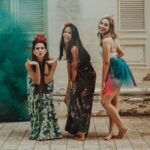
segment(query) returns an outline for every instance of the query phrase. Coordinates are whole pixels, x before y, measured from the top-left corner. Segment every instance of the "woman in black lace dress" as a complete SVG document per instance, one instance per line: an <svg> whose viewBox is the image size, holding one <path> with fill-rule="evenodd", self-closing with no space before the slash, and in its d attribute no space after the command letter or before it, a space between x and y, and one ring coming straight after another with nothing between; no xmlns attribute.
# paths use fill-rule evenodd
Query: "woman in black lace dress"
<svg viewBox="0 0 150 150"><path fill-rule="evenodd" d="M65 99L64 97L64 102L67 104L68 108L68 116L66 124L65 130L74 135L76 140L84 140L88 133L91 115L93 99L94 92L95 86L96 75L94 70L90 62L90 57L86 50L84 48L81 42L78 31L75 25L74 25L70 23L66 23L64 28L62 32L61 42L60 45L60 51L59 60L61 60L64 53L65 52L67 60L68 78L68 84Z"/></svg>

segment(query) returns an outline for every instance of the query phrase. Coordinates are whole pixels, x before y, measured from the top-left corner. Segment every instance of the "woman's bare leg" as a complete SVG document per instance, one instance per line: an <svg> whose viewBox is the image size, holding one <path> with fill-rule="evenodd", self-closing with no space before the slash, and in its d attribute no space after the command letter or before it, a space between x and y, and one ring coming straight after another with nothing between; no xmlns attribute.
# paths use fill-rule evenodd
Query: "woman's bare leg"
<svg viewBox="0 0 150 150"><path fill-rule="evenodd" d="M102 101L101 102L103 106L106 110L108 114L108 116L112 119L113 123L114 121L115 123L119 129L119 135L118 133L119 138L122 138L126 132L127 130L127 129L123 124L120 117L117 109L115 109L117 108L113 106L111 102L112 102L113 98L117 94L117 90L112 96L105 96L105 94L102 98Z"/></svg>
<svg viewBox="0 0 150 150"><path fill-rule="evenodd" d="M113 138L114 137L116 137L114 133L114 129L115 123L111 118L110 116L109 118L109 131L108 135L103 139L108 140L109 140ZM118 102L119 92L118 93L113 99L112 98L111 104L117 109Z"/></svg>

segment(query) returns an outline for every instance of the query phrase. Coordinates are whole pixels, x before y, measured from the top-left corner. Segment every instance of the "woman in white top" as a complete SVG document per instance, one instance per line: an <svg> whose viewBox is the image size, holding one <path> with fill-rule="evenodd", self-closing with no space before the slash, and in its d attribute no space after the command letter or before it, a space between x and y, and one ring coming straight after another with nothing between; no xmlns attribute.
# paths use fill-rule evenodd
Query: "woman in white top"
<svg viewBox="0 0 150 150"><path fill-rule="evenodd" d="M98 34L97 34L100 39L100 44L103 50L103 60L101 89L102 89L101 95L102 97L101 102L103 106L106 110L108 114L110 122L110 127L108 135L103 139L108 140L109 140L115 136L114 134L113 127L114 129L114 124L116 124L119 130L119 132L117 136L119 138L123 138L127 130L127 128L122 122L118 112L117 108L118 97L120 93L120 89L123 84L126 85L136 85L135 81L131 72L126 62L121 58L124 54L120 45L116 43L115 39L117 38L114 28L114 20L110 17L105 17L100 20L98 27Z"/></svg>

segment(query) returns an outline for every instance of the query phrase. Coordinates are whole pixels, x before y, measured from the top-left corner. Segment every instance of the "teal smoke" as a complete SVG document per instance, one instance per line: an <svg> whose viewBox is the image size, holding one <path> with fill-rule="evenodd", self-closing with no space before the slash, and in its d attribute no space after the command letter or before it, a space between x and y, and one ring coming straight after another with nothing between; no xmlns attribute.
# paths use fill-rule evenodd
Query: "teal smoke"
<svg viewBox="0 0 150 150"><path fill-rule="evenodd" d="M21 24L16 24L13 17L5 11L0 10L0 20L4 22L2 24L1 22L0 33L0 121L16 121L27 120L28 118L27 104L26 85L26 75L27 73L24 65L26 60L28 56L27 50L28 40L27 42L27 37L24 33L26 31L22 28Z"/></svg>

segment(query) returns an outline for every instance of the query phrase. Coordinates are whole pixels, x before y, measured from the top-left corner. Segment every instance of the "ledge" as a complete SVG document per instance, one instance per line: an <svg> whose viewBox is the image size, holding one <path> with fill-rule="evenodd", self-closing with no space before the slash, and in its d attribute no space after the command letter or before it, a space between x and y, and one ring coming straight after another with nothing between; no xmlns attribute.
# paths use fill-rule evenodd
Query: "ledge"
<svg viewBox="0 0 150 150"><path fill-rule="evenodd" d="M150 96L150 88L140 88L136 87L138 88L122 88L121 91L120 96ZM54 96L65 96L65 90L66 89L62 88L61 89L54 91ZM95 93L94 94L95 96L99 95L100 91L100 89L95 89Z"/></svg>

